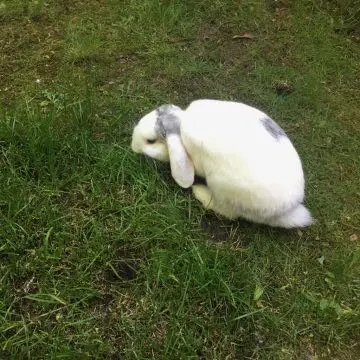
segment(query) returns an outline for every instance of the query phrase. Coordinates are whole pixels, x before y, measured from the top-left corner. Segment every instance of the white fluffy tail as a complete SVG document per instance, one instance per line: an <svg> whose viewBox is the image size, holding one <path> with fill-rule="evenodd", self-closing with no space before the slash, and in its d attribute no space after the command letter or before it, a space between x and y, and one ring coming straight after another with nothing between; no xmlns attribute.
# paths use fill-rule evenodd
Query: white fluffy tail
<svg viewBox="0 0 360 360"><path fill-rule="evenodd" d="M269 225L277 227L290 228L301 227L305 227L311 225L314 221L309 211L303 204L299 204L299 205L278 217L271 219Z"/></svg>

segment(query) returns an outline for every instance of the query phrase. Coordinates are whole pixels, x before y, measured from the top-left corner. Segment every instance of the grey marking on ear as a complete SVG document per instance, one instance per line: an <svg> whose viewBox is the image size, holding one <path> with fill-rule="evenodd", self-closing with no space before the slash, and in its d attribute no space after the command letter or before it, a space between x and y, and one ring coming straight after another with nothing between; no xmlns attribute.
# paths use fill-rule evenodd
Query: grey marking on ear
<svg viewBox="0 0 360 360"><path fill-rule="evenodd" d="M159 117L160 116L165 115L171 112L171 110L173 110L177 108L175 105L171 104L164 104L156 109L156 111Z"/></svg>
<svg viewBox="0 0 360 360"><path fill-rule="evenodd" d="M158 115L155 126L155 129L159 136L163 138L170 134L180 134L180 120L178 116L174 112L181 109L175 105L167 104L156 109L157 115Z"/></svg>
<svg viewBox="0 0 360 360"><path fill-rule="evenodd" d="M279 139L280 137L287 136L284 130L274 121L270 118L269 117L265 117L260 120L262 124L269 134L273 136L275 139Z"/></svg>

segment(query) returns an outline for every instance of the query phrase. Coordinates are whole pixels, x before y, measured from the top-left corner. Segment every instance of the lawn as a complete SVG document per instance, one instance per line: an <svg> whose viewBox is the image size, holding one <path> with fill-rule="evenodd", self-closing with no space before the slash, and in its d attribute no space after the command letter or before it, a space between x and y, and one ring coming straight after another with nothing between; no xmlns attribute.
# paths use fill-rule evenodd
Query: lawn
<svg viewBox="0 0 360 360"><path fill-rule="evenodd" d="M245 0L241 1L219 0L184 1L156 0L46 0L1 0L0 9L0 359L220 359L333 359L359 359L360 349L360 0ZM316 219L316 224L300 231L276 229L239 220L229 221L204 210L189 192L178 187L171 177L168 166L130 152L131 129L141 116L159 105L170 102L184 107L198 97L242 101L265 111L285 129L302 158L306 179L306 204Z"/></svg>

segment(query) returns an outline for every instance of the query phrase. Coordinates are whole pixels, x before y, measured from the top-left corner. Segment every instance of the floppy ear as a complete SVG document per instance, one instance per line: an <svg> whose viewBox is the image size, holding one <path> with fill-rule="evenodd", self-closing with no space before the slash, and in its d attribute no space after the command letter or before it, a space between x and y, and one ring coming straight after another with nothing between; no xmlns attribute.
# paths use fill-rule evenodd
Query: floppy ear
<svg viewBox="0 0 360 360"><path fill-rule="evenodd" d="M179 135L175 134L169 134L166 138L167 143L171 169L171 173L174 179L178 185L184 188L189 188L193 184L194 180L194 166L185 149L183 145Z"/></svg>

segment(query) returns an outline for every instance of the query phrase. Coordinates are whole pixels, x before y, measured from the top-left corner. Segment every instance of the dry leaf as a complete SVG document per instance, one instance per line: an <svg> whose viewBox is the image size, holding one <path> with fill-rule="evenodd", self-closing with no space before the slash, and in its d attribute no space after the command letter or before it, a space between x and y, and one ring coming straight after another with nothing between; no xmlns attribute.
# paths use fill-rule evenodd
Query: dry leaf
<svg viewBox="0 0 360 360"><path fill-rule="evenodd" d="M354 233L354 235L353 233L350 237L350 241L357 241L358 239L358 235Z"/></svg>
<svg viewBox="0 0 360 360"><path fill-rule="evenodd" d="M33 284L35 278L33 275L33 277L25 282L23 286L23 291L26 293L28 293L33 290L35 286Z"/></svg>
<svg viewBox="0 0 360 360"><path fill-rule="evenodd" d="M263 300L259 300L256 302L256 306L259 308L264 308L265 307L264 302Z"/></svg>
<svg viewBox="0 0 360 360"><path fill-rule="evenodd" d="M104 140L105 138L105 133L99 132L95 133L92 134L94 139L99 140Z"/></svg>
<svg viewBox="0 0 360 360"><path fill-rule="evenodd" d="M253 39L254 37L251 33L245 32L243 32L237 35L234 35L232 39Z"/></svg>
<svg viewBox="0 0 360 360"><path fill-rule="evenodd" d="M284 80L279 80L274 83L275 89L278 95L286 95L290 94L293 90L293 88L291 84L288 81Z"/></svg>

